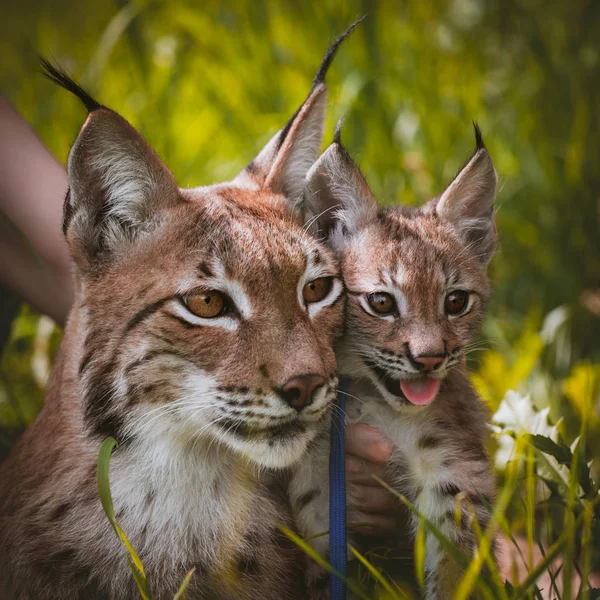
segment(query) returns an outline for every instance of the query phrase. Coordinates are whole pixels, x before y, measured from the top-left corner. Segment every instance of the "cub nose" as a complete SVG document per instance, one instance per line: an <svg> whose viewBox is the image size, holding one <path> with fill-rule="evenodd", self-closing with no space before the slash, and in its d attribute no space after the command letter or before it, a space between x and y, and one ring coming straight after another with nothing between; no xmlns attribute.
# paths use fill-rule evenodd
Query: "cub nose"
<svg viewBox="0 0 600 600"><path fill-rule="evenodd" d="M323 376L316 374L305 375L294 377L287 381L280 389L280 395L286 403L299 412L304 408L312 403L314 395L317 390L325 385L326 381Z"/></svg>
<svg viewBox="0 0 600 600"><path fill-rule="evenodd" d="M422 356L417 356L413 359L417 366L420 371L425 370L435 370L443 361L445 357L444 355L420 355Z"/></svg>

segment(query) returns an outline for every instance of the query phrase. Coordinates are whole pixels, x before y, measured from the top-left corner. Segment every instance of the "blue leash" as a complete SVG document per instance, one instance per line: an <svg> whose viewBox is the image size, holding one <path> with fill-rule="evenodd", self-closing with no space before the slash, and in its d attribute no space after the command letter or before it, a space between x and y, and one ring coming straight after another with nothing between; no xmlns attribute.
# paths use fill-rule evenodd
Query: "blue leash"
<svg viewBox="0 0 600 600"><path fill-rule="evenodd" d="M330 600L345 600L346 592L345 580L347 575L346 509L345 454L344 422L346 397L350 379L342 376L339 383L339 390L336 401L336 407L333 411L331 421L331 435L329 469L330 498L329 503L330 512L329 535L329 560L332 567L343 579L333 574L330 575Z"/></svg>

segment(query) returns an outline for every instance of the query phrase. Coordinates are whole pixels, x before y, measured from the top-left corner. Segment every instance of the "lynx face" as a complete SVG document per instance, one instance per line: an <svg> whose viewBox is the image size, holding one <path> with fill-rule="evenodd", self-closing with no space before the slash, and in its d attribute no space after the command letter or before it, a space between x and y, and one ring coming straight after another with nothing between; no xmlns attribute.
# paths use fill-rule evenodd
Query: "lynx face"
<svg viewBox="0 0 600 600"><path fill-rule="evenodd" d="M488 291L485 268L474 251L470 252L450 226L433 214L418 210L396 209L381 211L376 221L350 240L342 253L343 271L348 291L348 331L346 339L348 348L386 399L395 406L425 405L434 399L441 382L452 368L464 360L466 346L478 329Z"/></svg>
<svg viewBox="0 0 600 600"><path fill-rule="evenodd" d="M123 437L158 434L183 443L203 437L215 438L262 464L279 467L297 459L313 436L317 424L323 419L335 392L335 357L331 348L342 318L342 287L336 259L288 219L284 199L275 195L248 192L235 187L223 187L181 192L176 204L160 216L160 223L140 246L82 286L82 299L88 332L85 347L90 359L80 365L89 421L98 432Z"/></svg>
<svg viewBox="0 0 600 600"><path fill-rule="evenodd" d="M343 274L347 289L347 319L342 354L346 363L341 369L369 378L389 404L398 410L426 405L434 400L444 380L451 370L465 361L465 349L478 329L489 292L486 268L495 247L496 237L493 216L496 176L491 160L477 129L477 150L472 158L442 195L421 208L397 207L378 211L373 197L359 171L339 143L333 143L311 171L311 192L312 212L317 214L329 206L334 215L328 222L321 218L320 231L325 231L341 256Z"/></svg>
<svg viewBox="0 0 600 600"><path fill-rule="evenodd" d="M332 345L341 327L343 288L336 257L329 249L313 240L296 221L291 208L302 193L306 172L317 157L322 134L327 92L321 78L335 51L329 53L307 99L289 123L233 182L188 190L178 189L170 172L141 137L120 115L98 104L63 74L47 66L51 77L75 93L85 102L91 112L71 151L69 161L70 191L66 199L64 229L75 262L78 290L73 318L84 332L80 350L79 379L86 425L95 433L125 441L139 437L155 440L159 455L170 456L169 449L191 451L200 439L221 443L262 466L284 467L298 460L317 431L336 392L336 363Z"/></svg>

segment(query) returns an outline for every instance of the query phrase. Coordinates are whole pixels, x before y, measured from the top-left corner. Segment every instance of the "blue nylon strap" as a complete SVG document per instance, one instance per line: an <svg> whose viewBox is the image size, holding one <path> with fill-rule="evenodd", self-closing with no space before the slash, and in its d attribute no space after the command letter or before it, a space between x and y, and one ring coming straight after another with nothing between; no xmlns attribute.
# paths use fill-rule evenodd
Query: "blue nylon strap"
<svg viewBox="0 0 600 600"><path fill-rule="evenodd" d="M345 600L346 586L344 581L347 575L346 511L345 455L345 448L344 425L346 397L350 379L342 376L339 383L339 389L331 420L331 435L329 469L330 498L329 505L330 510L329 537L329 561L333 569L342 576L344 580L331 573L330 579L330 600Z"/></svg>

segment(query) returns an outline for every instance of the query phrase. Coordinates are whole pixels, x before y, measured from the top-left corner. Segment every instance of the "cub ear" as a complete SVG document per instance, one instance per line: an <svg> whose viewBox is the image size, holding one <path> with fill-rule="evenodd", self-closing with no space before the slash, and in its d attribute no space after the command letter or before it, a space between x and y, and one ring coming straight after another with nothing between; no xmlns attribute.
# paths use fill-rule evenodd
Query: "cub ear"
<svg viewBox="0 0 600 600"><path fill-rule="evenodd" d="M291 203L292 209L296 208L296 203L301 200L306 174L318 157L323 137L327 92L325 76L341 44L365 17L362 17L349 26L345 32L335 40L328 50L314 79L310 93L304 102L284 127L269 142L258 155L233 181L240 185L256 188L265 188L284 194Z"/></svg>
<svg viewBox="0 0 600 600"><path fill-rule="evenodd" d="M474 154L439 198L433 201L432 206L438 216L452 223L457 229L463 238L479 256L483 263L487 265L495 250L497 242L497 236L494 217L494 204L496 195L497 175L490 156L484 144L479 127L474 123L476 142L476 149Z"/></svg>
<svg viewBox="0 0 600 600"><path fill-rule="evenodd" d="M105 260L121 246L127 244L152 227L152 222L160 208L178 202L180 198L173 176L140 134L121 116L97 102L61 70L42 60L45 75L51 80L78 96L90 112L69 153L68 166L69 191L65 200L63 230L77 264L84 269Z"/></svg>
<svg viewBox="0 0 600 600"><path fill-rule="evenodd" d="M334 141L315 163L308 173L305 184L303 208L305 220L310 230L319 237L325 238L337 250L342 248L346 238L377 218L377 203L365 179L359 169L341 143L340 131L341 120L336 130Z"/></svg>

